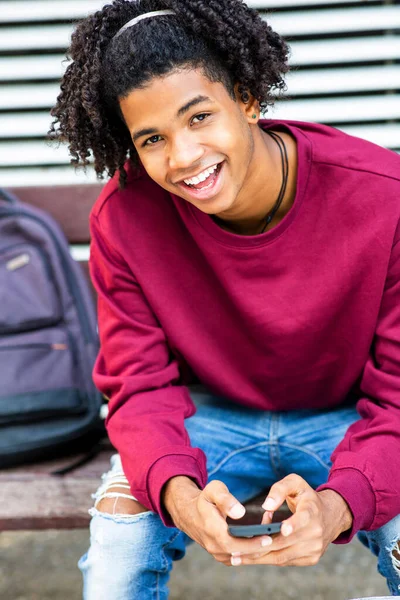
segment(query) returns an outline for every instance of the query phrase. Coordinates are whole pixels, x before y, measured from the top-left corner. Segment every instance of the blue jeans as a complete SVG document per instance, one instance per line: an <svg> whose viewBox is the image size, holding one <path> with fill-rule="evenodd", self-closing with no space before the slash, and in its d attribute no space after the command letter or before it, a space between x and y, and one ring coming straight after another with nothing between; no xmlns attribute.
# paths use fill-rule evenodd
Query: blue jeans
<svg viewBox="0 0 400 600"><path fill-rule="evenodd" d="M185 422L193 446L202 448L207 457L209 480L216 479L223 481L237 498L243 502L263 492L265 488L292 472L302 476L313 488L325 482L331 465L330 458L332 452L344 435L349 425L360 417L353 406L323 411L302 410L290 412L267 412L244 408L212 396L201 388L191 392L198 409L196 414ZM164 600L168 598L168 581L173 562L184 557L189 538L177 529L165 527L158 516L151 512L132 515L105 514L91 508L91 543L89 551L80 559L79 565L84 577L84 600ZM400 537L400 515L379 529L371 532L360 532L359 538L377 557L378 571L386 578L391 595L400 596L400 563L392 554ZM121 470L119 455L112 458L112 470L103 477L103 489L110 477Z"/></svg>

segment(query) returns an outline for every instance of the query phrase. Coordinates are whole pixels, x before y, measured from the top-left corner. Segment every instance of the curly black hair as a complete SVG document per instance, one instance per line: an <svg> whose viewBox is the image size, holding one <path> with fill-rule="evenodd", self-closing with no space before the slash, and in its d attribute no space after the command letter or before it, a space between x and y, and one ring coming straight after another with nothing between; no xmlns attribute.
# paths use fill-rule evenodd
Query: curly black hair
<svg viewBox="0 0 400 600"><path fill-rule="evenodd" d="M223 83L234 99L234 86L238 83L244 102L249 91L258 101L263 110L274 103L276 94L286 89L283 77L288 71L289 48L283 39L262 19L258 13L239 0L115 0L78 24L73 34L68 56L70 63L61 81L61 90L51 114L54 118L49 133L52 138L68 142L73 165L87 167L93 154L95 171L101 180L105 172L111 177L119 170L121 188L125 185L127 175L124 168L127 158L137 167L139 160L127 128L123 121L119 106L119 99L126 97L131 91L145 85L154 77L164 75L178 67L201 68L210 81ZM171 8L175 14L143 20L116 37L117 32L130 20L144 13Z"/></svg>

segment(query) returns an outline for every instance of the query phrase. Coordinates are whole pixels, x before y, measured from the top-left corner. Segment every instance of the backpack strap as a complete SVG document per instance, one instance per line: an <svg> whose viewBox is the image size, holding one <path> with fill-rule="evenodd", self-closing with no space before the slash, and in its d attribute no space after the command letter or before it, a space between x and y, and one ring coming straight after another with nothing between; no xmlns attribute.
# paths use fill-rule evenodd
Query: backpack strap
<svg viewBox="0 0 400 600"><path fill-rule="evenodd" d="M4 201L8 203L9 204L16 204L18 201L17 197L13 194L7 190L3 188L0 188L0 201Z"/></svg>

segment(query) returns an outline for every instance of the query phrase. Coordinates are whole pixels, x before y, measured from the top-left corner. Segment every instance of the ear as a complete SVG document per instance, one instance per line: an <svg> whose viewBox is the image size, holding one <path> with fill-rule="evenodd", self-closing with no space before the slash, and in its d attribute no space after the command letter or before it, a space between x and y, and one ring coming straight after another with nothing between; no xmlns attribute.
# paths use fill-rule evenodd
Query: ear
<svg viewBox="0 0 400 600"><path fill-rule="evenodd" d="M256 99L246 87L238 83L234 88L236 99L245 117L249 124L257 124L260 117L260 108L259 103Z"/></svg>

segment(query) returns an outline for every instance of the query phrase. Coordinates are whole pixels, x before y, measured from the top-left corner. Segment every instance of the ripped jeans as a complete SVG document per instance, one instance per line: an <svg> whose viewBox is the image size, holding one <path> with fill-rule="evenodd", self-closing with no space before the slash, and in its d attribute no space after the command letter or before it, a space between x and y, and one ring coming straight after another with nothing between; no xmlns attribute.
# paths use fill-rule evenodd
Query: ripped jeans
<svg viewBox="0 0 400 600"><path fill-rule="evenodd" d="M240 502L244 502L261 493L275 482L293 472L303 477L311 486L316 487L326 480L331 465L330 458L332 452L343 437L350 424L360 418L354 407L322 411L264 412L238 406L211 395L205 391L192 389L191 394L198 411L185 424L193 446L201 448L206 453L209 481L216 479L223 481ZM173 562L184 558L186 545L192 541L178 529L165 527L158 516L150 511L134 515L100 513L94 506L90 512L92 517L90 529L91 541L89 551L78 561L84 580L83 600L165 600L169 597L168 582ZM392 596L400 596L400 515L378 530L358 533L359 540L377 556L377 569L386 579ZM128 484L123 473L119 456L113 455L111 470L103 476L103 481L95 497L97 503L105 492L109 498L121 496L121 492L113 492L113 485L126 490L126 496L131 497Z"/></svg>

